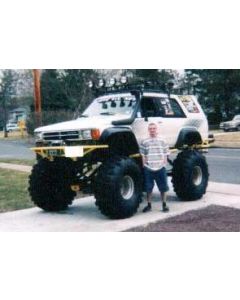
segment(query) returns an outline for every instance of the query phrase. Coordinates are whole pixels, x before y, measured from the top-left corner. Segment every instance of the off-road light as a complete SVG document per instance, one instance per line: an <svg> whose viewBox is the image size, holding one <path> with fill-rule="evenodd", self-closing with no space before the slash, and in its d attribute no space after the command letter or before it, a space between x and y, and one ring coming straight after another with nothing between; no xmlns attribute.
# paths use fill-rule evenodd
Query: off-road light
<svg viewBox="0 0 240 300"><path fill-rule="evenodd" d="M120 80L120 81L122 84L126 84L127 82L128 81L126 76L122 76Z"/></svg>
<svg viewBox="0 0 240 300"><path fill-rule="evenodd" d="M108 109L108 104L105 102L103 102L102 105L102 109Z"/></svg>
<svg viewBox="0 0 240 300"><path fill-rule="evenodd" d="M173 89L175 82L173 80L169 80L167 83L168 90L169 90Z"/></svg>
<svg viewBox="0 0 240 300"><path fill-rule="evenodd" d="M93 81L89 81L88 84L88 86L90 89L93 88Z"/></svg>
<svg viewBox="0 0 240 300"><path fill-rule="evenodd" d="M111 87L115 85L116 83L116 79L115 78L111 78L109 82L109 84Z"/></svg>
<svg viewBox="0 0 240 300"><path fill-rule="evenodd" d="M125 106L125 102L124 98L121 98L120 107L124 107Z"/></svg>
<svg viewBox="0 0 240 300"><path fill-rule="evenodd" d="M113 108L116 108L117 105L115 100L110 100L111 104L112 109Z"/></svg>
<svg viewBox="0 0 240 300"><path fill-rule="evenodd" d="M101 88L105 86L105 83L104 79L100 79L98 83L98 87Z"/></svg>

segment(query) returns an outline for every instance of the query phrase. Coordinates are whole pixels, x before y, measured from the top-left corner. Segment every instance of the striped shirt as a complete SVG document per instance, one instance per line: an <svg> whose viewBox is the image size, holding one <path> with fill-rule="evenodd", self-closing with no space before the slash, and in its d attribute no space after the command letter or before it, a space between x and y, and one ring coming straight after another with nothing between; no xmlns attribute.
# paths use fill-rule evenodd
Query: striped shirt
<svg viewBox="0 0 240 300"><path fill-rule="evenodd" d="M171 154L170 153L168 145L161 139L157 137L155 138L150 138L143 140L141 144L140 145L140 153L144 156L145 160L145 166L151 170L156 171L161 169L166 166L167 158L167 156Z"/></svg>

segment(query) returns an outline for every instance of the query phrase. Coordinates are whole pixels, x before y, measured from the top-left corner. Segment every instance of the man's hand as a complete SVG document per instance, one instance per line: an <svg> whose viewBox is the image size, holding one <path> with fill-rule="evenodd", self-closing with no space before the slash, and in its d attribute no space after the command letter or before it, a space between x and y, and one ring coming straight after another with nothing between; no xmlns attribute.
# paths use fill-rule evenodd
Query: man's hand
<svg viewBox="0 0 240 300"><path fill-rule="evenodd" d="M146 156L142 155L142 159L143 165L145 165L147 161Z"/></svg>

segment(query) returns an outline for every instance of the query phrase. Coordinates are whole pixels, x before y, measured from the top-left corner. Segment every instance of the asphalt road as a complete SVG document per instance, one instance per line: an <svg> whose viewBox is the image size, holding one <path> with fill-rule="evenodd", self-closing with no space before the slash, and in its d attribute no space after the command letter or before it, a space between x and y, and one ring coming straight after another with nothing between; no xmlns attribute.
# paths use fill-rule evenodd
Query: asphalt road
<svg viewBox="0 0 240 300"><path fill-rule="evenodd" d="M240 184L240 149L229 149L211 148L213 149L209 149L209 153L206 155L209 167L210 179L210 181L226 183Z"/></svg>
<svg viewBox="0 0 240 300"><path fill-rule="evenodd" d="M206 155L209 167L210 181L217 182L223 182L227 183L240 184L240 172L239 174L240 166L240 149L219 149L213 148L209 149L209 153ZM0 158L6 158L29 159L34 159L35 157L34 153L29 149L32 146L23 141L6 141L0 140Z"/></svg>
<svg viewBox="0 0 240 300"><path fill-rule="evenodd" d="M7 140L9 141L0 140L0 159L8 158L11 159L33 159L35 158L35 154L30 150L30 147L33 146L25 141L19 140L15 141Z"/></svg>

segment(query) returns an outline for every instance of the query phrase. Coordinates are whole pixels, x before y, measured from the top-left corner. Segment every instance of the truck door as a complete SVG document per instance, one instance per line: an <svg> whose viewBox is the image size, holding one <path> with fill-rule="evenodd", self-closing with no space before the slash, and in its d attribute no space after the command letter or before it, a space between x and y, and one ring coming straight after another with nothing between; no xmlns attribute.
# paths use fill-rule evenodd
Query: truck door
<svg viewBox="0 0 240 300"><path fill-rule="evenodd" d="M170 147L174 146L177 140L178 134L180 130L186 121L186 117L183 111L177 102L174 98L170 99L166 97L142 97L141 107L137 117L132 125L132 129L139 143L144 139L148 138L148 125L152 122L157 124L159 131L159 135L168 143Z"/></svg>

